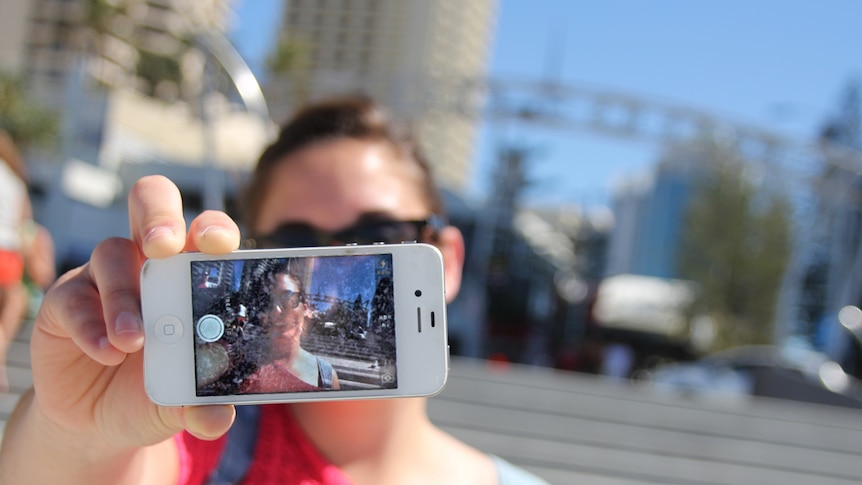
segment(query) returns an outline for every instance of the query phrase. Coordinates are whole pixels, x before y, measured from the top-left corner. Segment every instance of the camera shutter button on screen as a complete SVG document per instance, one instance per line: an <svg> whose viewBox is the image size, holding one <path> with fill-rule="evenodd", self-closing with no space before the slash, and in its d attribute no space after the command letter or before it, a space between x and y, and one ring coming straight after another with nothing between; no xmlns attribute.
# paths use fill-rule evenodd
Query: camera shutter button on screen
<svg viewBox="0 0 862 485"><path fill-rule="evenodd" d="M155 333L158 340L164 344L174 344L180 340L184 331L182 322L176 317L168 315L160 317L156 322L155 327Z"/></svg>
<svg viewBox="0 0 862 485"><path fill-rule="evenodd" d="M196 331L199 338L205 342L214 342L218 340L223 336L225 328L223 321L218 316L209 314L202 317L198 320L196 327Z"/></svg>

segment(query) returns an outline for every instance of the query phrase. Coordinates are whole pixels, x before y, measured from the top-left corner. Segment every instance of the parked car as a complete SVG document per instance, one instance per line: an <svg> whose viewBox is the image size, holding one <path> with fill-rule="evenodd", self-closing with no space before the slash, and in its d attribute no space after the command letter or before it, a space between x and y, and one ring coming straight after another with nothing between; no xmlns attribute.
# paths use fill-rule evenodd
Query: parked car
<svg viewBox="0 0 862 485"><path fill-rule="evenodd" d="M839 365L820 352L806 348L765 346L742 346L714 354L693 362L666 364L656 367L642 379L659 392L669 392L690 397L722 397L730 399L746 399L749 395L862 408L862 387L857 379L845 373Z"/></svg>

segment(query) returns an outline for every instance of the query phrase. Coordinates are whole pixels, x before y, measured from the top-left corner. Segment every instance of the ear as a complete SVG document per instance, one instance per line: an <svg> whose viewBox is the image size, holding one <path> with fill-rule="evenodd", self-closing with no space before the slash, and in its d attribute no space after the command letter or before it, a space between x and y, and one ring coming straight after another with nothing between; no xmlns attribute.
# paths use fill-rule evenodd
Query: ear
<svg viewBox="0 0 862 485"><path fill-rule="evenodd" d="M461 284L463 267L465 256L465 245L463 236L460 230L453 226L447 226L440 231L438 238L438 247L443 255L444 265L444 275L445 281L447 302L451 302L457 295Z"/></svg>

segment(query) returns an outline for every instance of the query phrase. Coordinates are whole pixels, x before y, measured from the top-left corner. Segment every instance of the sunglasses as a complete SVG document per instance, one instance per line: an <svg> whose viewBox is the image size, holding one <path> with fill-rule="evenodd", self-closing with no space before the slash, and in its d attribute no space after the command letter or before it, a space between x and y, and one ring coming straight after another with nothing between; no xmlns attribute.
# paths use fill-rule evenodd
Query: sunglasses
<svg viewBox="0 0 862 485"><path fill-rule="evenodd" d="M286 291L278 295L273 295L272 298L271 308L277 312L282 313L287 310L293 310L299 307L305 300L305 295L301 292Z"/></svg>
<svg viewBox="0 0 862 485"><path fill-rule="evenodd" d="M378 215L363 215L353 226L334 232L320 230L306 223L287 223L280 226L270 234L254 236L244 242L244 248L275 248L329 246L355 243L360 244L386 243L391 244L416 241L434 240L447 223L441 216L432 215L423 220L394 220L382 218Z"/></svg>

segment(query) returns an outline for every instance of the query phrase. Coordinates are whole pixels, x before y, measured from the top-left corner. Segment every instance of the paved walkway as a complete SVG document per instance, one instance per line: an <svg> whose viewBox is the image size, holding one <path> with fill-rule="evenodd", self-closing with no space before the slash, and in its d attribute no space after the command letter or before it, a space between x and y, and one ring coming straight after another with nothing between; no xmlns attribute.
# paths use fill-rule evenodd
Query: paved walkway
<svg viewBox="0 0 862 485"><path fill-rule="evenodd" d="M498 367L486 362L454 358L448 387L428 403L432 419L447 431L478 448L503 457L559 485L580 484L600 485L621 484L810 484L827 485L862 483L862 412L846 408L764 399L738 399L730 401L696 402L675 399L588 376L520 366ZM28 326L10 350L10 378L13 392L0 396L0 432L18 397L31 382L28 350L29 330Z"/></svg>

